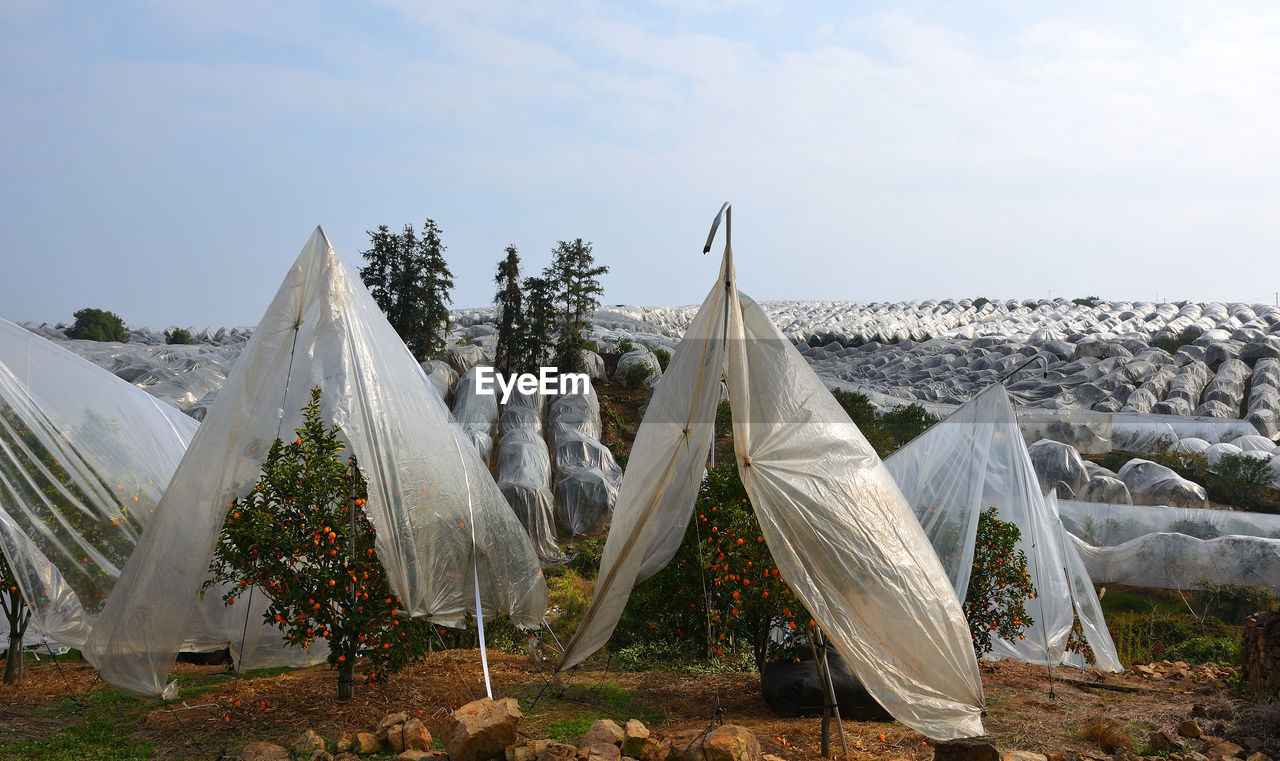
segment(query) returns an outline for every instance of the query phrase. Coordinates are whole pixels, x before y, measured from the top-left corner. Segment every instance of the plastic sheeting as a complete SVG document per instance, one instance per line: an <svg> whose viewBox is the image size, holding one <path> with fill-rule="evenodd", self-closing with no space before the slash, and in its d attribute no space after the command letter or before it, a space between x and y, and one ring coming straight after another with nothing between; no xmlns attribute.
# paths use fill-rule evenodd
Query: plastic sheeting
<svg viewBox="0 0 1280 761"><path fill-rule="evenodd" d="M1280 540L1246 536L1231 535L1205 540L1179 533L1160 533L1144 535L1118 546L1094 547L1073 536L1073 540L1090 575L1096 583L1119 583L1128 585L1172 589L1193 589L1202 587L1206 582L1217 584L1228 583L1261 587L1280 594Z"/></svg>
<svg viewBox="0 0 1280 761"><path fill-rule="evenodd" d="M692 509L697 479L710 444L722 362L726 359L739 470L771 552L784 578L876 700L896 717L933 738L950 739L981 734L982 687L965 620L942 567L904 499L867 442L806 363L755 303L735 292L731 252L727 243L720 277L679 346L638 433L613 528L605 548L595 599L559 664L561 669L578 663L606 641L642 568L662 567L653 560L673 553L670 537L683 533Z"/></svg>
<svg viewBox="0 0 1280 761"><path fill-rule="evenodd" d="M548 423L553 433L557 435L561 432L574 432L591 439L598 439L602 432L602 427L598 398L592 386L588 385L587 392L583 394L566 394L557 398L551 403L547 413Z"/></svg>
<svg viewBox="0 0 1280 761"><path fill-rule="evenodd" d="M521 626L538 626L546 609L546 590L537 558L525 532L472 448L463 443L441 399L371 298L353 268L334 251L323 230L318 229L298 257L181 462L155 514L102 613L86 652L105 680L127 694L171 697L177 686L165 684L190 622L217 599L209 594L203 607L196 602L229 502L245 495L257 480L270 443L296 429L313 385L322 388L322 419L340 427L352 453L357 456L368 483L367 514L377 532L376 548L392 587L410 613L443 625L461 625L480 599L484 616L503 613ZM250 645L235 655L240 669L254 667L258 651ZM222 641L238 644L242 630L224 631Z"/></svg>
<svg viewBox="0 0 1280 761"><path fill-rule="evenodd" d="M82 648L93 623L135 546L198 424L178 410L72 353L9 322L0 320L0 515L4 523L0 546L18 578L24 597L35 604L33 621L37 629L65 644Z"/></svg>
<svg viewBox="0 0 1280 761"><path fill-rule="evenodd" d="M1119 662L1089 578L1069 555L1054 503L1044 496L1029 452L1021 436L1013 407L1002 384L996 384L894 453L885 462L936 551L950 579L957 599L963 602L968 589L979 517L983 510L996 506L998 519L1017 525L1022 535L1017 547L1028 555L1027 570L1038 597L1027 606L1035 624L1026 630L1024 638L1014 641L995 638L990 658L1009 658L1046 665L1061 664L1068 655L1065 649L1075 616L1079 614L1100 669L1119 671ZM1055 442L1041 442L1040 450L1062 461L1062 453L1071 449ZM1086 476L1083 464L1076 465L1081 477Z"/></svg>
<svg viewBox="0 0 1280 761"><path fill-rule="evenodd" d="M563 395L553 401L548 410L548 422L553 442L553 460L556 472L554 491L557 523L575 536L595 536L604 534L609 529L622 472L610 450L597 439L602 434L598 398L592 386L588 385L585 393Z"/></svg>
<svg viewBox="0 0 1280 761"><path fill-rule="evenodd" d="M459 375L453 367L446 362L439 360L430 360L420 364L424 371L442 400L447 404L452 404L453 398L453 390L458 381Z"/></svg>
<svg viewBox="0 0 1280 761"><path fill-rule="evenodd" d="M493 435L499 419L498 393L479 393L477 389L477 376L481 367L491 370L488 366L480 365L468 369L461 377L455 386L452 413L467 439L477 451L482 461L489 462L493 448Z"/></svg>
<svg viewBox="0 0 1280 761"><path fill-rule="evenodd" d="M1135 504L1155 505L1174 505L1182 507L1202 507L1207 505L1207 494L1204 488L1180 476L1169 468L1144 459L1136 458L1126 463L1118 472L1117 477L1126 484Z"/></svg>
<svg viewBox="0 0 1280 761"><path fill-rule="evenodd" d="M546 565L558 562L562 556L556 541L554 499L551 489L551 468L550 457L545 441L540 436L540 419L538 427L514 428L504 434L499 440L495 476L500 490L524 527L542 563ZM527 408L509 407L504 412L502 420L506 421L514 413L528 413L536 416L536 411Z"/></svg>
<svg viewBox="0 0 1280 761"><path fill-rule="evenodd" d="M1221 509L1203 509L1166 506L1137 506L1103 503L1059 500L1059 508L1064 524L1071 533L1093 546L1116 546L1148 534L1163 533L1180 533L1204 540L1233 535L1280 539L1280 516Z"/></svg>

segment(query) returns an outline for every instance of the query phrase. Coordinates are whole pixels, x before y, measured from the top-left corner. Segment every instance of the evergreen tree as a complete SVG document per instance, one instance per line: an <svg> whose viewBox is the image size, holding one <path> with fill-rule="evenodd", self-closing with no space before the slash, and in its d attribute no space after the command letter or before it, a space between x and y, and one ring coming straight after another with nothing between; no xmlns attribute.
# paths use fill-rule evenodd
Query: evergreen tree
<svg viewBox="0 0 1280 761"><path fill-rule="evenodd" d="M401 233L393 235L385 224L369 232L372 248L360 253L369 263L360 269L360 276L391 324L417 358L425 359L443 348L448 327L448 307L453 280L443 256L444 247L440 237L441 231L433 220L427 219L420 239L411 225L406 225Z"/></svg>
<svg viewBox="0 0 1280 761"><path fill-rule="evenodd" d="M441 229L429 218L424 225L422 238L418 245L419 256L422 265L425 283L425 297L423 315L429 348L428 355L438 353L445 348L449 322L449 306L452 302L450 293L454 285L453 276L443 256L445 248L441 241Z"/></svg>
<svg viewBox="0 0 1280 761"><path fill-rule="evenodd" d="M563 372L583 372L586 368L581 352L589 346L584 333L590 330L590 318L600 304L599 298L604 292L598 278L608 272L608 266L595 265L591 244L579 238L571 242L559 241L553 252L553 261L545 274L551 282L556 310L556 324L558 336L555 348L556 363Z"/></svg>
<svg viewBox="0 0 1280 761"><path fill-rule="evenodd" d="M495 365L498 371L504 373L512 373L528 370L527 363L524 332L526 328L523 311L523 297L520 286L519 258L517 248L510 244L506 249L506 258L499 262L495 282L500 287L495 296L495 303L498 308L498 330L495 351Z"/></svg>
<svg viewBox="0 0 1280 761"><path fill-rule="evenodd" d="M543 277L528 277L524 279L526 329L524 333L526 370L532 371L537 367L546 364L550 357L552 346L552 337L555 326L555 305L553 299L553 284L543 273Z"/></svg>

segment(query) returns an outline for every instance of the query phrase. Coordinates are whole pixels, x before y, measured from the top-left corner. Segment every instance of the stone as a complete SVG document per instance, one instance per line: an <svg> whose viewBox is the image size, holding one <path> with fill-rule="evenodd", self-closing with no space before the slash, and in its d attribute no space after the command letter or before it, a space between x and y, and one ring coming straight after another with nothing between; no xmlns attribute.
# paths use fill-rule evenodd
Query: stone
<svg viewBox="0 0 1280 761"><path fill-rule="evenodd" d="M547 742L543 748L539 753L536 761L571 761L576 758L577 752L577 748L571 745L555 742Z"/></svg>
<svg viewBox="0 0 1280 761"><path fill-rule="evenodd" d="M760 761L762 751L758 740L747 728L737 725L725 724L708 733L704 730L688 730L675 734L670 738L671 744L670 756L675 761Z"/></svg>
<svg viewBox="0 0 1280 761"><path fill-rule="evenodd" d="M621 750L623 755L637 759L641 758L645 742L650 739L651 732L643 723L635 719L629 719L623 729L623 736L621 742Z"/></svg>
<svg viewBox="0 0 1280 761"><path fill-rule="evenodd" d="M451 761L486 761L502 755L507 747L516 743L516 730L523 716L515 699L509 697L498 700L483 698L469 703L456 710L444 732L443 743Z"/></svg>
<svg viewBox="0 0 1280 761"><path fill-rule="evenodd" d="M1182 750L1182 743L1174 736L1166 730L1160 730L1151 733L1148 737L1147 742L1147 748L1152 751L1163 752L1170 752Z"/></svg>
<svg viewBox="0 0 1280 761"><path fill-rule="evenodd" d="M1073 751L1062 752L1049 752L1045 754L1047 761L1081 761L1081 756L1077 753Z"/></svg>
<svg viewBox="0 0 1280 761"><path fill-rule="evenodd" d="M528 744L508 747L505 752L506 761L536 761L539 754L537 750Z"/></svg>
<svg viewBox="0 0 1280 761"><path fill-rule="evenodd" d="M585 746L578 750L576 757L585 761L621 761L622 756L618 746L608 742L604 742Z"/></svg>
<svg viewBox="0 0 1280 761"><path fill-rule="evenodd" d="M1224 759L1232 759L1242 754L1243 750L1241 746L1226 740L1220 740L1209 745L1204 751L1204 755L1211 761L1221 761Z"/></svg>
<svg viewBox="0 0 1280 761"><path fill-rule="evenodd" d="M302 758L308 758L315 750L325 750L326 744L324 738L313 730L308 729L296 739L292 747L293 753Z"/></svg>
<svg viewBox="0 0 1280 761"><path fill-rule="evenodd" d="M344 733L340 734L336 742L336 751L340 753L349 753L354 748L354 734L345 731Z"/></svg>
<svg viewBox="0 0 1280 761"><path fill-rule="evenodd" d="M334 761L333 755L322 749L318 749L313 751L310 756L310 761Z"/></svg>
<svg viewBox="0 0 1280 761"><path fill-rule="evenodd" d="M602 743L621 744L624 738L624 730L615 722L608 719L600 719L593 723L583 737L581 748Z"/></svg>
<svg viewBox="0 0 1280 761"><path fill-rule="evenodd" d="M1001 755L993 742L988 738L969 738L953 741L936 743L934 757L935 761L1000 761Z"/></svg>
<svg viewBox="0 0 1280 761"><path fill-rule="evenodd" d="M1036 752L1020 750L1012 750L1001 755L1001 761L1047 761L1047 756Z"/></svg>
<svg viewBox="0 0 1280 761"><path fill-rule="evenodd" d="M1247 757L1246 761L1271 761L1270 757L1266 755L1261 752L1255 752Z"/></svg>
<svg viewBox="0 0 1280 761"><path fill-rule="evenodd" d="M386 740L395 752L406 750L430 750L432 742L432 737L423 723L418 718L411 718L403 723L393 725L386 730Z"/></svg>
<svg viewBox="0 0 1280 761"><path fill-rule="evenodd" d="M344 751L336 754L334 761L359 761L358 756L353 753Z"/></svg>
<svg viewBox="0 0 1280 761"><path fill-rule="evenodd" d="M1179 723L1177 727L1178 734L1184 737L1195 739L1202 737L1203 732L1199 724L1193 719L1187 719Z"/></svg>
<svg viewBox="0 0 1280 761"><path fill-rule="evenodd" d="M357 732L354 737L353 751L360 756L370 755L379 751L382 746L382 742L375 733L365 732Z"/></svg>
<svg viewBox="0 0 1280 761"><path fill-rule="evenodd" d="M447 761L447 754L439 750L430 750L410 749L402 752L396 757L396 761Z"/></svg>
<svg viewBox="0 0 1280 761"><path fill-rule="evenodd" d="M289 750L279 745L259 741L255 741L247 744L241 752L239 757L244 761L290 761L291 757Z"/></svg>
<svg viewBox="0 0 1280 761"><path fill-rule="evenodd" d="M408 714L404 712L396 712L384 716L379 722L375 731L376 736L380 739L386 739L391 728L395 726L404 724L409 718Z"/></svg>

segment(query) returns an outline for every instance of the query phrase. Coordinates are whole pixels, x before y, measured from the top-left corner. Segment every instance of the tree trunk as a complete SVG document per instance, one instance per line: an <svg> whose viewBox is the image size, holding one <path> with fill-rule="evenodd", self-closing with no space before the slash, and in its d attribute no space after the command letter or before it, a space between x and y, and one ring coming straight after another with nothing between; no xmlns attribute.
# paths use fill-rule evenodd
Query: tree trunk
<svg viewBox="0 0 1280 761"><path fill-rule="evenodd" d="M338 700L350 700L354 695L354 664L353 660L348 660L339 664L338 695Z"/></svg>
<svg viewBox="0 0 1280 761"><path fill-rule="evenodd" d="M22 639L21 635L14 636L12 632L9 641L4 678L4 683L10 685L21 683L23 675L23 662Z"/></svg>

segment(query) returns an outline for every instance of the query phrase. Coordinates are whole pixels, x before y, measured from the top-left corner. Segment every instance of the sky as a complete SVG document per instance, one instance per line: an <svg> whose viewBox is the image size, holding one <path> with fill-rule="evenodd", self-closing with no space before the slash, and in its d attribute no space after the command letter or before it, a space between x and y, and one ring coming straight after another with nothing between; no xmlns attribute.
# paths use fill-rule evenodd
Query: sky
<svg viewBox="0 0 1280 761"><path fill-rule="evenodd" d="M495 266L507 244L517 245L528 275L545 266L557 241L584 238L610 271L603 280L606 304L680 305L700 302L715 279L718 262L700 252L720 203L733 201L733 241L740 288L755 298L872 301L978 297L1027 299L1094 295L1116 300L1274 301L1280 288L1280 5L1270 2L919 0L863 3L748 0L478 2L442 0L220 2L0 0L0 318L65 322L82 306L110 309L134 325L212 327L256 324L315 225L323 225L341 253L357 264L371 229L435 221L442 228L459 308L491 304Z"/></svg>

